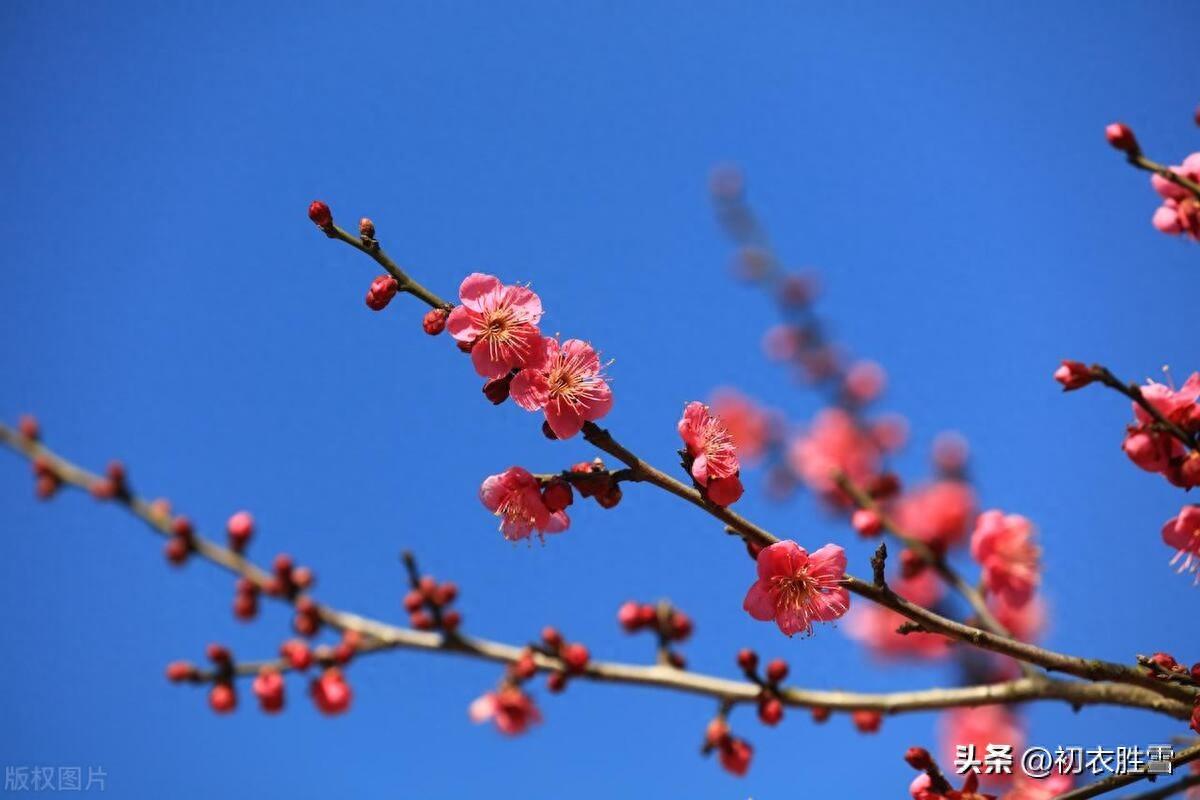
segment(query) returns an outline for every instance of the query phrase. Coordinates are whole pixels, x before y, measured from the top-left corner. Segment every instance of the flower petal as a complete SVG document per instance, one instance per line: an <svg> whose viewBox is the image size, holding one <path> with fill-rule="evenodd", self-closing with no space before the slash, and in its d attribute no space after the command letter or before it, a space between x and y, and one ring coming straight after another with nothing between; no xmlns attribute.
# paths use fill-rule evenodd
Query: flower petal
<svg viewBox="0 0 1200 800"><path fill-rule="evenodd" d="M496 296L504 288L499 279L494 276L482 273L472 273L465 278L460 286L459 294L462 304L468 309L478 312L487 307L486 300L489 296Z"/></svg>
<svg viewBox="0 0 1200 800"><path fill-rule="evenodd" d="M742 607L755 619L761 621L767 621L775 619L776 607L774 598L766 588L763 581L757 581L749 588Z"/></svg>

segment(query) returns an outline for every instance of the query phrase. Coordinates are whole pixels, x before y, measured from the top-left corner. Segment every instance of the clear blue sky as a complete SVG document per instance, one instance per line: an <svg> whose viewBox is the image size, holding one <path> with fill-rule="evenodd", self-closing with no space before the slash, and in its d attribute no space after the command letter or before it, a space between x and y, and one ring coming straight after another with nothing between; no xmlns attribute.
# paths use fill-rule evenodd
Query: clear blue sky
<svg viewBox="0 0 1200 800"><path fill-rule="evenodd" d="M1196 4L753 4L291 4L231 8L210 4L6 3L0 11L0 172L4 177L0 416L37 411L51 443L94 467L121 456L140 490L168 496L210 530L243 506L261 520L256 556L285 549L318 568L322 600L400 621L398 550L411 546L433 573L459 581L469 630L519 642L554 622L605 658L649 659L649 642L619 635L613 613L623 599L667 596L697 617L697 635L686 649L695 668L731 675L738 646L790 658L798 684L886 690L953 681L944 668L878 669L835 628L789 642L739 609L753 567L705 516L651 490L631 488L618 511L578 508L572 530L543 547L507 546L475 498L480 478L514 463L547 470L593 455L584 442L548 443L519 409L485 407L467 364L421 332L415 303L372 315L361 300L374 273L366 259L319 236L303 213L313 196L327 199L343 222L370 214L391 253L446 295L472 270L533 282L549 309L545 329L588 338L615 360L612 428L648 457L671 464L681 404L730 382L804 417L815 402L757 354L772 308L763 296L728 279L728 246L712 221L704 178L711 163L733 158L747 167L753 199L787 259L823 270L824 308L843 341L889 367L888 406L910 415L915 442L898 466L919 475L930 436L950 426L968 434L985 503L1029 515L1042 530L1055 648L1117 659L1164 647L1195 661L1197 590L1170 572L1157 529L1184 501L1180 492L1129 465L1118 449L1128 405L1099 390L1063 398L1049 375L1062 356L1104 361L1128 377L1199 368L1191 302L1200 250L1150 228L1155 195L1102 141L1103 124L1123 117L1152 153L1176 162L1200 143L1190 119L1200 88L1172 34L1200 25ZM546 724L515 742L467 723L466 704L498 677L495 665L400 652L353 665L356 707L342 719L321 719L291 681L289 712L271 719L250 708L216 719L199 691L166 685L162 666L220 639L248 658L273 652L287 625L279 607L247 627L230 618L231 579L202 564L168 571L155 541L132 519L76 494L44 507L33 502L26 464L0 453L0 763L104 766L114 796L463 797L778 797L836 787L852 796L900 796L912 773L898 758L906 745L931 742L932 715L888 719L878 737L856 736L843 716L817 729L799 712L771 731L743 711L733 721L758 749L750 775L739 782L696 754L710 702L621 687L580 685L543 702ZM1032 740L1049 745L1150 744L1181 730L1135 712L1034 708ZM866 572L867 551L809 499L774 507L756 496L742 510L803 543L846 542L855 571Z"/></svg>

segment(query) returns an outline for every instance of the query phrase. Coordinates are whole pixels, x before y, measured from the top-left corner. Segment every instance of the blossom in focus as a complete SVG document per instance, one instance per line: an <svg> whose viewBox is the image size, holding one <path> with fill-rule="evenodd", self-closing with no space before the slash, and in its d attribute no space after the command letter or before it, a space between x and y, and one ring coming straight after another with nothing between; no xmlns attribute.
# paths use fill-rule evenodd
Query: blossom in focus
<svg viewBox="0 0 1200 800"><path fill-rule="evenodd" d="M942 552L960 542L966 536L976 512L975 495L969 484L959 480L945 479L936 481L905 494L897 501L893 516L900 527L911 536Z"/></svg>
<svg viewBox="0 0 1200 800"><path fill-rule="evenodd" d="M1129 428L1122 446L1129 458L1143 470L1160 473L1173 483L1186 488L1195 484L1193 471L1183 469L1188 449L1168 432L1154 429L1155 421L1152 415L1134 401L1132 405L1135 421ZM1200 408L1195 404L1200 394L1200 373L1193 373L1178 390L1160 382L1148 381L1141 389L1144 399L1169 421L1189 430L1200 424Z"/></svg>
<svg viewBox="0 0 1200 800"><path fill-rule="evenodd" d="M971 555L982 567L984 585L989 592L999 594L1009 604L1019 606L1028 603L1040 581L1039 570L1040 549L1033 542L1033 526L1029 520L1019 515L1006 515L997 509L980 514L971 540Z"/></svg>
<svg viewBox="0 0 1200 800"><path fill-rule="evenodd" d="M856 484L865 485L879 472L881 454L878 446L872 436L860 429L852 415L843 409L834 407L824 409L816 415L808 429L791 443L788 454L789 465L809 487L828 498L840 498L841 494L833 478L834 473L840 471Z"/></svg>
<svg viewBox="0 0 1200 800"><path fill-rule="evenodd" d="M500 529L506 539L514 541L529 537L535 531L539 533L559 533L568 527L569 519L564 511L551 512L545 504L538 480L524 468L513 466L501 473L490 476L483 481L480 490L480 498L486 508L501 519Z"/></svg>
<svg viewBox="0 0 1200 800"><path fill-rule="evenodd" d="M1197 572L1197 580L1200 580L1200 542L1200 505L1186 505L1177 516L1166 522L1162 529L1163 542L1177 552L1171 562L1172 566L1178 563L1179 572Z"/></svg>
<svg viewBox="0 0 1200 800"><path fill-rule="evenodd" d="M492 720L499 731L507 735L518 735L526 731L530 726L541 722L541 714L531 698L519 688L512 686L505 686L494 692L487 692L471 703L468 710L470 719L474 722L479 723Z"/></svg>
<svg viewBox="0 0 1200 800"><path fill-rule="evenodd" d="M839 545L827 544L810 554L794 541L785 540L763 548L757 556L757 579L746 595L743 607L755 619L762 621L774 620L784 634L790 636L799 633L811 634L813 621L831 622L846 614L850 601L848 592L841 583L845 575L846 557L844 550Z"/></svg>
<svg viewBox="0 0 1200 800"><path fill-rule="evenodd" d="M721 420L733 441L739 459L754 461L760 458L777 436L779 420L776 414L732 388L718 388L713 394L710 406L712 413Z"/></svg>
<svg viewBox="0 0 1200 800"><path fill-rule="evenodd" d="M1157 230L1172 235L1185 234L1200 242L1200 200L1190 190L1154 173L1150 180L1154 189L1162 198L1162 204L1154 213L1152 223ZM1169 167L1170 171L1193 181L1200 182L1200 152L1189 155L1180 165Z"/></svg>
<svg viewBox="0 0 1200 800"><path fill-rule="evenodd" d="M741 496L743 489L739 476L740 464L733 439L720 418L713 416L707 406L696 400L687 405L677 427L691 461L690 472L696 483L703 488L707 498L717 505L728 506Z"/></svg>
<svg viewBox="0 0 1200 800"><path fill-rule="evenodd" d="M541 346L542 337L537 326L543 312L539 296L526 287L503 284L494 276L474 272L465 278L460 287L460 304L452 310L447 320L447 328L456 341L470 347L472 362L478 374L489 379L507 375L513 368L538 367L545 355L545 348Z"/></svg>
<svg viewBox="0 0 1200 800"><path fill-rule="evenodd" d="M612 392L602 372L599 357L590 344L577 339L570 339L560 344L556 338L546 337L541 342L544 353L538 366L520 370L510 384L510 396L521 407L531 411L542 410L550 428L559 439L570 438L580 431L584 422L600 419L610 410L612 403Z"/></svg>

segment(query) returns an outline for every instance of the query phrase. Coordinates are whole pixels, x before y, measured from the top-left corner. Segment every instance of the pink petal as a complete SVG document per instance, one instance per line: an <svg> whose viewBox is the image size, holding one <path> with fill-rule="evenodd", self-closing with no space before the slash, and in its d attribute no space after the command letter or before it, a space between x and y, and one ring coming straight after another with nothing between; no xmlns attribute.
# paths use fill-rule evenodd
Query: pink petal
<svg viewBox="0 0 1200 800"><path fill-rule="evenodd" d="M559 439L567 439L572 437L580 431L583 425L584 419L578 412L566 403L557 400L546 405L544 410L546 419L551 429Z"/></svg>
<svg viewBox="0 0 1200 800"><path fill-rule="evenodd" d="M766 583L757 580L749 589L743 603L743 608L755 619L761 621L768 621L775 618L776 608L774 599L766 588Z"/></svg>
<svg viewBox="0 0 1200 800"><path fill-rule="evenodd" d="M460 286L459 294L462 304L473 311L482 311L486 307L485 299L500 292L503 287L499 279L491 275L480 273L472 273L465 278Z"/></svg>
<svg viewBox="0 0 1200 800"><path fill-rule="evenodd" d="M481 696L472 702L468 709L469 718L476 723L485 722L495 714L496 710L496 704L494 695L490 692Z"/></svg>
<svg viewBox="0 0 1200 800"><path fill-rule="evenodd" d="M702 452L693 462L691 470L691 474L696 481L702 485L706 485L708 482L707 457Z"/></svg>
<svg viewBox="0 0 1200 800"><path fill-rule="evenodd" d="M512 307L525 315L529 322L537 324L543 313L542 305L539 296L527 287L519 286L508 286L505 292L505 298Z"/></svg>
<svg viewBox="0 0 1200 800"><path fill-rule="evenodd" d="M493 475L486 478L482 484L480 490L480 499L484 506L490 511L494 513L499 506L508 490L504 484L501 475Z"/></svg>
<svg viewBox="0 0 1200 800"><path fill-rule="evenodd" d="M450 313L447 319L447 329L455 340L465 342L472 342L483 332L478 323L478 316L463 306L456 306Z"/></svg>
<svg viewBox="0 0 1200 800"><path fill-rule="evenodd" d="M843 587L839 587L831 591L813 597L810 604L809 613L812 619L824 622L831 622L839 618L846 613L850 604L849 592Z"/></svg>
<svg viewBox="0 0 1200 800"><path fill-rule="evenodd" d="M808 561L807 552L795 542L791 540L785 540L771 545L760 551L757 561L757 573L760 580L768 580L772 577L779 576L793 577Z"/></svg>
<svg viewBox="0 0 1200 800"><path fill-rule="evenodd" d="M547 365L549 354L554 352L553 339L542 336L538 328L531 324L526 324L512 332L515 338L508 361L510 367L541 369Z"/></svg>
<svg viewBox="0 0 1200 800"><path fill-rule="evenodd" d="M471 361L478 375L489 378L496 378L504 376L510 372L511 368L498 353L496 358L492 358L491 349L486 342L481 341L474 346L471 351Z"/></svg>
<svg viewBox="0 0 1200 800"><path fill-rule="evenodd" d="M601 381L593 385L590 396L581 400L580 409L583 418L592 421L600 419L610 411L613 403L613 396L610 386L605 382Z"/></svg>
<svg viewBox="0 0 1200 800"><path fill-rule="evenodd" d="M1153 174L1150 179L1153 187L1158 194L1164 198L1168 199L1181 200L1189 196L1188 190L1171 181L1156 174ZM1177 174L1181 171L1176 167L1170 170Z"/></svg>
<svg viewBox="0 0 1200 800"><path fill-rule="evenodd" d="M1156 210L1152 218L1152 225L1161 232L1172 235L1180 233L1182 229L1182 225L1175 209L1163 204Z"/></svg>
<svg viewBox="0 0 1200 800"><path fill-rule="evenodd" d="M578 366L579 371L587 374L594 375L600 371L600 365L599 358L592 346L583 340L569 339L563 343L561 348L564 357L573 360Z"/></svg>
<svg viewBox="0 0 1200 800"><path fill-rule="evenodd" d="M710 480L706 488L706 495L710 501L719 506L726 507L737 501L742 496L744 489L739 477L737 475Z"/></svg>
<svg viewBox="0 0 1200 800"><path fill-rule="evenodd" d="M790 606L778 609L776 622L781 632L790 637L797 633L811 633L811 626L806 607L794 608Z"/></svg>
<svg viewBox="0 0 1200 800"><path fill-rule="evenodd" d="M550 514L546 525L544 531L548 533L558 533L564 531L569 527L570 521L568 515L563 511L558 511Z"/></svg>
<svg viewBox="0 0 1200 800"><path fill-rule="evenodd" d="M846 553L841 546L834 544L828 544L809 554L809 574L818 579L824 581L841 580L844 576L847 563Z"/></svg>
<svg viewBox="0 0 1200 800"><path fill-rule="evenodd" d="M531 369L522 369L513 379L510 385L510 397L521 407L529 411L536 411L545 406L549 398L549 390L547 378L544 373Z"/></svg>

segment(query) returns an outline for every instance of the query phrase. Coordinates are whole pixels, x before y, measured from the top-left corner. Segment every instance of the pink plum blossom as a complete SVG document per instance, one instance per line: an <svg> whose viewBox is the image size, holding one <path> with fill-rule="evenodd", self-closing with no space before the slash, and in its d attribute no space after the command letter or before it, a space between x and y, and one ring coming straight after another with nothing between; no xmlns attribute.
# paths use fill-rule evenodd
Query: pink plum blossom
<svg viewBox="0 0 1200 800"><path fill-rule="evenodd" d="M710 406L712 412L724 424L732 439L739 458L752 462L760 458L768 447L777 438L780 421L776 413L762 407L750 398L731 388L719 388L713 394Z"/></svg>
<svg viewBox="0 0 1200 800"><path fill-rule="evenodd" d="M871 435L861 429L849 412L837 407L825 409L818 413L805 433L791 443L788 454L789 463L797 475L811 488L832 500L841 500L841 494L833 477L835 472L842 472L859 485L867 484L879 472L881 455L878 445Z"/></svg>
<svg viewBox="0 0 1200 800"><path fill-rule="evenodd" d="M1155 211L1152 220L1154 227L1164 233L1172 235L1185 234L1196 240L1200 240L1200 200L1190 190L1155 173L1150 179L1153 187L1163 199L1162 205ZM1200 152L1188 156L1181 165L1170 167L1170 172L1200 183Z"/></svg>
<svg viewBox="0 0 1200 800"><path fill-rule="evenodd" d="M902 496L896 503L894 516L898 524L905 532L935 549L942 552L958 543L966 536L976 512L974 492L966 482L952 479L943 479L916 489Z"/></svg>
<svg viewBox="0 0 1200 800"><path fill-rule="evenodd" d="M988 591L1002 596L1007 603L1018 606L1028 603L1040 581L1039 570L1040 549L1033 543L1033 526L1029 520L1019 515L1006 515L997 509L980 514L971 541L971 555L982 567L984 585Z"/></svg>
<svg viewBox="0 0 1200 800"><path fill-rule="evenodd" d="M602 366L597 354L590 344L577 339L570 339L560 344L556 338L546 337L541 342L544 353L539 365L520 370L511 382L510 391L513 400L524 409L532 411L542 410L550 428L559 439L570 438L580 431L585 421L593 421L605 416L612 406L612 392L602 372Z"/></svg>
<svg viewBox="0 0 1200 800"><path fill-rule="evenodd" d="M452 336L458 341L471 347L472 362L478 374L488 378L502 377L515 368L539 366L545 354L537 324L543 314L540 298L527 287L503 284L494 276L473 272L460 285L460 304L451 311L446 324Z"/></svg>
<svg viewBox="0 0 1200 800"><path fill-rule="evenodd" d="M975 752L981 756L987 752L987 744L1012 745L1014 753L1022 753L1025 736L1018 718L1005 706L997 705L984 706L955 708L946 712L942 717L939 725L943 763L953 763L957 746L974 744ZM1013 775L1001 775L993 774L981 776L985 782L997 783L1003 780L1011 781Z"/></svg>
<svg viewBox="0 0 1200 800"><path fill-rule="evenodd" d="M1200 523L1200 505L1188 505L1183 507L1179 514L1166 522L1162 529L1163 542L1177 552L1170 564L1179 563L1178 571L1197 573L1197 581L1200 581Z"/></svg>
<svg viewBox="0 0 1200 800"><path fill-rule="evenodd" d="M743 489L739 476L740 465L733 439L720 418L713 416L707 406L697 400L687 405L677 427L691 461L690 472L697 485L703 488L706 498L719 506L728 506L741 496Z"/></svg>
<svg viewBox="0 0 1200 800"><path fill-rule="evenodd" d="M950 651L950 640L940 635L918 632L902 634L896 630L908 619L899 613L877 605L872 604L856 608L848 617L847 630L851 638L858 640L880 660L909 659L931 660L945 657ZM911 602L926 607L932 607L942 595L944 584L934 571L928 569L911 578L897 578L889 581L889 586L898 594Z"/></svg>
<svg viewBox="0 0 1200 800"><path fill-rule="evenodd" d="M494 692L487 692L472 702L468 710L470 719L474 722L479 723L492 720L501 733L514 736L525 732L530 726L541 722L541 713L528 695L520 689L512 686L506 686Z"/></svg>
<svg viewBox="0 0 1200 800"><path fill-rule="evenodd" d="M791 636L797 633L811 634L813 621L831 622L846 614L850 601L848 591L841 584L845 575L846 555L840 546L828 544L810 554L794 541L784 540L763 548L757 556L757 580L750 588L744 600L744 609L755 619L762 621L774 620L785 635Z"/></svg>
<svg viewBox="0 0 1200 800"><path fill-rule="evenodd" d="M486 508L501 519L500 529L506 539L514 541L529 537L535 530L540 534L561 532L569 526L569 519L564 511L550 512L543 500L538 480L526 470L516 465L499 474L488 476L481 485L480 498Z"/></svg>

